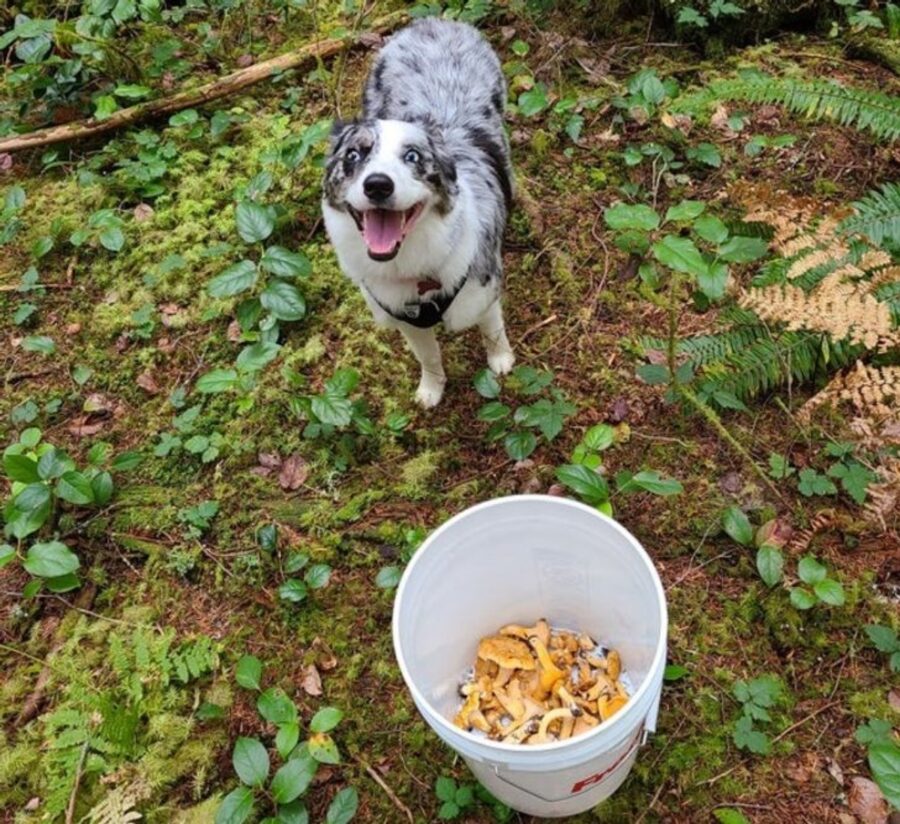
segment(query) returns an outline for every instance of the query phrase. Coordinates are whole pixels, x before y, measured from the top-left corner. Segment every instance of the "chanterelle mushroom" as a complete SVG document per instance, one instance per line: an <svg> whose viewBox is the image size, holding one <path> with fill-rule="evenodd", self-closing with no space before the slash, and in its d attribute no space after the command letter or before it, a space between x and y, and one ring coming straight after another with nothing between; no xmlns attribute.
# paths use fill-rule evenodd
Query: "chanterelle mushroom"
<svg viewBox="0 0 900 824"><path fill-rule="evenodd" d="M533 627L525 627L521 625L513 624L506 625L500 629L500 635L514 636L526 640L533 636L537 636L545 646L549 646L551 635L549 624L545 618L540 618Z"/></svg>
<svg viewBox="0 0 900 824"><path fill-rule="evenodd" d="M576 718L582 714L580 708L576 711L569 708L559 708L550 711L542 717L538 731L534 738L535 743L545 742L548 740L547 736L550 725L556 721L560 721L565 719Z"/></svg>
<svg viewBox="0 0 900 824"><path fill-rule="evenodd" d="M534 670L536 665L528 645L517 638L499 635L483 638L479 644L477 654L479 658L496 663L501 669L511 669Z"/></svg>
<svg viewBox="0 0 900 824"><path fill-rule="evenodd" d="M556 682L566 677L568 673L556 666L543 642L536 636L532 636L529 640L538 658L540 666L540 678L539 687L540 697L544 696L550 692Z"/></svg>

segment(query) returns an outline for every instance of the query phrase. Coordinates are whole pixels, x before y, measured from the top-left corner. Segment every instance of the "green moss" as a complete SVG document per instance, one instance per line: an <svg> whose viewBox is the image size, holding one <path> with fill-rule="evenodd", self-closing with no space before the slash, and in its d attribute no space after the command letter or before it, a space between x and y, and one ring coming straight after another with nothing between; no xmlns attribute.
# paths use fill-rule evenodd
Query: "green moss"
<svg viewBox="0 0 900 824"><path fill-rule="evenodd" d="M402 485L397 489L400 494L414 498L421 498L429 494L429 483L440 469L442 457L442 452L427 450L405 462L401 468Z"/></svg>

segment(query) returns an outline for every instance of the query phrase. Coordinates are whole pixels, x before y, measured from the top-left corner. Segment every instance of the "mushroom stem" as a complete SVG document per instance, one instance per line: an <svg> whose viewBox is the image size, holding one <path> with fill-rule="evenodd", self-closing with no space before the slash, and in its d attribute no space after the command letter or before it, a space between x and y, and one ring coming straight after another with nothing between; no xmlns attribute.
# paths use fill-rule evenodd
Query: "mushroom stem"
<svg viewBox="0 0 900 824"><path fill-rule="evenodd" d="M547 735L550 725L556 721L575 717L572 711L568 708L559 708L550 711L542 717L538 731L535 737L536 742L543 742L547 740Z"/></svg>
<svg viewBox="0 0 900 824"><path fill-rule="evenodd" d="M539 684L541 696L544 696L551 691L555 683L561 679L566 677L566 673L555 665L544 643L536 636L532 636L529 641L538 658L540 669L540 680Z"/></svg>

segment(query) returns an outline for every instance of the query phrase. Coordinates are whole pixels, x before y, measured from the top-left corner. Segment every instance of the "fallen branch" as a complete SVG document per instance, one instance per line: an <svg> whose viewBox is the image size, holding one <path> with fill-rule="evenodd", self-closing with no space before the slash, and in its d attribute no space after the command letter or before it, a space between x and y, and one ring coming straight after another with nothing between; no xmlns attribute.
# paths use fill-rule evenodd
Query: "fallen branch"
<svg viewBox="0 0 900 824"><path fill-rule="evenodd" d="M409 15L399 12L384 17L377 21L369 31L344 39L329 39L309 44L279 56L236 71L207 84L168 97L145 102L121 110L102 120L92 118L0 139L0 152L13 152L68 141L82 139L114 130L154 117L205 104L233 93L285 71L335 55L348 46L363 44L374 34L389 33L407 21Z"/></svg>
<svg viewBox="0 0 900 824"><path fill-rule="evenodd" d="M382 789L398 810L404 814L411 824L414 824L414 817L411 811L399 798L375 770L371 766L360 760L359 764L364 767L366 772L378 786Z"/></svg>

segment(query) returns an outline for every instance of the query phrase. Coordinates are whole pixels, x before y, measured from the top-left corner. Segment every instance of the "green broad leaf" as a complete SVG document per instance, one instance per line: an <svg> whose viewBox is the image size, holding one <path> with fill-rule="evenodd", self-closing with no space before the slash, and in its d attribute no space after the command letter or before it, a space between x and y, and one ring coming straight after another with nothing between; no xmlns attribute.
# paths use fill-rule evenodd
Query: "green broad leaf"
<svg viewBox="0 0 900 824"><path fill-rule="evenodd" d="M213 394L228 391L234 388L238 385L238 375L235 369L216 369L199 376L195 387L198 392L205 394Z"/></svg>
<svg viewBox="0 0 900 824"><path fill-rule="evenodd" d="M722 513L722 522L724 530L734 541L743 546L750 546L753 541L753 530L749 520L745 513L738 506L731 506Z"/></svg>
<svg viewBox="0 0 900 824"><path fill-rule="evenodd" d="M704 28L708 27L708 19L692 7L688 6L679 9L676 21L679 25L691 26L695 26L699 28Z"/></svg>
<svg viewBox="0 0 900 824"><path fill-rule="evenodd" d="M207 290L210 295L215 298L221 298L230 297L241 293L253 287L257 279L257 269L256 264L249 260L243 260L228 267L208 283Z"/></svg>
<svg viewBox="0 0 900 824"><path fill-rule="evenodd" d="M329 734L323 733L317 733L310 736L308 743L310 756L320 763L335 765L340 763L340 755L337 746Z"/></svg>
<svg viewBox="0 0 900 824"><path fill-rule="evenodd" d="M725 296L729 275L728 267L724 264L719 262L712 262L707 267L706 271L697 274L697 285L699 290L711 301L719 301Z"/></svg>
<svg viewBox="0 0 900 824"><path fill-rule="evenodd" d="M530 432L512 432L504 438L504 447L509 457L516 461L521 461L528 457L535 449L537 445L537 440L534 434Z"/></svg>
<svg viewBox="0 0 900 824"><path fill-rule="evenodd" d="M813 469L809 468L805 468L800 471L798 478L798 489L804 496L809 497L816 495L833 495L837 493L837 488L829 478Z"/></svg>
<svg viewBox="0 0 900 824"><path fill-rule="evenodd" d="M780 479L786 478L795 473L795 469L791 467L786 457L776 453L770 453L769 460L769 473L773 478Z"/></svg>
<svg viewBox="0 0 900 824"><path fill-rule="evenodd" d="M64 544L58 541L32 544L27 553L23 565L31 575L44 578L53 578L63 576L74 572L80 567L80 562L77 556Z"/></svg>
<svg viewBox="0 0 900 824"><path fill-rule="evenodd" d="M604 210L604 220L609 228L616 231L629 230L652 231L660 225L659 215L650 207L644 204L633 204L618 203Z"/></svg>
<svg viewBox="0 0 900 824"><path fill-rule="evenodd" d="M255 372L262 369L277 357L281 348L280 345L274 342L260 342L244 348L239 355L235 364L238 370L242 372Z"/></svg>
<svg viewBox="0 0 900 824"><path fill-rule="evenodd" d="M479 395L487 399L494 399L499 396L501 389L499 381L496 375L490 369L482 369L476 375L473 382L475 388Z"/></svg>
<svg viewBox="0 0 900 824"><path fill-rule="evenodd" d="M101 95L93 100L95 106L94 117L98 120L104 120L109 118L119 107L113 95Z"/></svg>
<svg viewBox="0 0 900 824"><path fill-rule="evenodd" d="M93 373L93 370L86 366L82 365L76 365L72 371L72 378L78 386L83 386L89 379Z"/></svg>
<svg viewBox="0 0 900 824"><path fill-rule="evenodd" d="M117 97L128 99L140 99L149 96L153 91L150 87L134 84L121 84L116 86L113 93Z"/></svg>
<svg viewBox="0 0 900 824"><path fill-rule="evenodd" d="M477 414L477 418L482 421L489 422L494 422L508 418L511 412L510 407L497 401L491 401L480 408Z"/></svg>
<svg viewBox="0 0 900 824"><path fill-rule="evenodd" d="M257 708L261 716L266 720L276 725L297 721L297 711L294 704L284 691L276 687L265 690L260 695L257 702Z"/></svg>
<svg viewBox="0 0 900 824"><path fill-rule="evenodd" d="M331 572L331 567L327 564L319 563L311 566L306 572L304 576L304 581L309 588L314 589L320 589L326 587L329 583Z"/></svg>
<svg viewBox="0 0 900 824"><path fill-rule="evenodd" d="M688 674L688 670L683 666L670 664L665 667L664 672L664 680L667 682L674 682L680 680Z"/></svg>
<svg viewBox="0 0 900 824"><path fill-rule="evenodd" d="M900 809L900 746L894 740L880 740L870 745L868 753L868 761L873 778L890 804L896 809Z"/></svg>
<svg viewBox="0 0 900 824"><path fill-rule="evenodd" d="M46 579L34 578L25 585L22 590L22 597L25 601L36 597L43 587Z"/></svg>
<svg viewBox="0 0 900 824"><path fill-rule="evenodd" d="M67 472L75 471L75 463L64 451L52 448L42 454L37 465L37 472L41 479L46 480L51 480L60 477Z"/></svg>
<svg viewBox="0 0 900 824"><path fill-rule="evenodd" d="M104 506L109 503L113 496L114 488L114 483L111 474L107 471L103 471L94 476L90 482L94 500L97 505Z"/></svg>
<svg viewBox="0 0 900 824"><path fill-rule="evenodd" d="M1 569L11 562L16 556L16 549L9 544L0 544L0 569Z"/></svg>
<svg viewBox="0 0 900 824"><path fill-rule="evenodd" d="M351 401L345 396L325 391L326 393L313 397L311 403L311 409L313 414L321 423L341 427L348 425L353 420L353 406Z"/></svg>
<svg viewBox="0 0 900 824"><path fill-rule="evenodd" d="M254 813L254 796L252 788L241 786L229 793L223 800L216 813L215 824L244 824Z"/></svg>
<svg viewBox="0 0 900 824"><path fill-rule="evenodd" d="M242 239L248 243L260 242L268 237L274 229L274 222L268 209L254 202L245 201L238 204L235 215L238 232Z"/></svg>
<svg viewBox="0 0 900 824"><path fill-rule="evenodd" d="M746 263L754 261L765 256L768 250L768 244L765 239L756 237L734 236L721 245L718 250L718 254L721 259L733 263Z"/></svg>
<svg viewBox="0 0 900 824"><path fill-rule="evenodd" d="M451 820L457 818L461 811L457 804L453 801L448 801L443 803L439 809L438 814L439 819L444 820Z"/></svg>
<svg viewBox="0 0 900 824"><path fill-rule="evenodd" d="M864 724L858 727L854 737L857 742L861 744L871 744L877 741L886 740L890 742L893 730L891 722L881 719L871 719Z"/></svg>
<svg viewBox="0 0 900 824"><path fill-rule="evenodd" d="M807 555L802 558L798 564L798 575L803 582L812 585L825 580L827 576L827 571L826 567L818 562L814 557Z"/></svg>
<svg viewBox="0 0 900 824"><path fill-rule="evenodd" d="M637 376L645 383L649 385L661 385L668 384L670 380L670 372L667 366L660 364L643 364L636 369Z"/></svg>
<svg viewBox="0 0 900 824"><path fill-rule="evenodd" d="M117 226L113 226L105 229L98 234L98 239L101 245L106 249L113 252L118 252L124 247L125 241L125 236L121 229Z"/></svg>
<svg viewBox="0 0 900 824"><path fill-rule="evenodd" d="M30 250L33 257L38 259L43 257L51 251L54 245L53 237L45 236L40 238L39 238L31 245Z"/></svg>
<svg viewBox="0 0 900 824"><path fill-rule="evenodd" d="M270 768L270 760L267 750L258 739L246 737L238 737L234 747L232 760L235 771L242 782L249 786L261 786L267 778Z"/></svg>
<svg viewBox="0 0 900 824"><path fill-rule="evenodd" d="M288 579L279 586L278 593L281 600L293 603L299 603L303 601L307 598L308 590L307 585L302 581L298 579Z"/></svg>
<svg viewBox="0 0 900 824"><path fill-rule="evenodd" d="M36 427L30 427L24 430L23 430L19 437L19 442L24 448L33 449L40 443L42 437L42 433L40 429Z"/></svg>
<svg viewBox="0 0 900 824"><path fill-rule="evenodd" d="M819 600L830 605L837 606L842 606L845 602L845 594L841 584L833 579L825 579L814 584L813 589L815 594Z"/></svg>
<svg viewBox="0 0 900 824"><path fill-rule="evenodd" d="M280 280L270 281L264 290L260 293L259 298L263 307L280 320L289 321L296 321L302 319L306 313L306 305L303 297L295 286Z"/></svg>
<svg viewBox="0 0 900 824"><path fill-rule="evenodd" d="M258 528L256 534L257 541L261 549L265 552L271 555L277 549L278 543L278 528L276 524L266 524Z"/></svg>
<svg viewBox="0 0 900 824"><path fill-rule="evenodd" d="M807 610L813 607L816 602L816 597L806 589L801 587L795 587L790 590L790 601L792 605L798 609Z"/></svg>
<svg viewBox="0 0 900 824"><path fill-rule="evenodd" d="M463 785L458 788L455 796L454 801L460 808L465 808L473 804L475 799L472 787L467 785Z"/></svg>
<svg viewBox="0 0 900 824"><path fill-rule="evenodd" d="M672 269L698 277L707 273L708 266L702 255L691 239L670 234L653 244L652 249L654 255L660 263Z"/></svg>
<svg viewBox="0 0 900 824"><path fill-rule="evenodd" d="M192 454L200 454L206 451L210 445L210 439L204 435L194 435L184 442L184 446L185 450Z"/></svg>
<svg viewBox="0 0 900 824"><path fill-rule="evenodd" d="M781 582L783 578L783 571L784 561L782 552L778 548L768 545L763 545L758 549L756 557L756 566L759 574L764 583L770 588L775 586Z"/></svg>
<svg viewBox="0 0 900 824"><path fill-rule="evenodd" d="M171 116L168 122L170 126L174 127L191 126L197 123L199 119L199 113L194 109L186 109Z"/></svg>
<svg viewBox="0 0 900 824"><path fill-rule="evenodd" d="M840 478L841 487L858 504L863 504L867 497L869 484L876 480L876 475L855 460L847 464L836 464L843 469L840 474L834 476Z"/></svg>
<svg viewBox="0 0 900 824"><path fill-rule="evenodd" d="M900 650L900 640L897 633L891 627L870 624L865 626L865 631L871 642L880 652L889 654Z"/></svg>
<svg viewBox="0 0 900 824"><path fill-rule="evenodd" d="M382 567L379 571L375 579L375 583L378 588L388 590L396 588L398 586L402 576L402 571L400 567L394 565Z"/></svg>
<svg viewBox="0 0 900 824"><path fill-rule="evenodd" d="M72 591L80 588L81 582L77 575L71 573L67 575L44 579L44 583L48 591L55 593L63 593Z"/></svg>
<svg viewBox="0 0 900 824"><path fill-rule="evenodd" d="M129 450L118 455L114 458L111 467L112 471L117 472L126 472L135 469L143 460L143 455L139 452L135 450Z"/></svg>
<svg viewBox="0 0 900 824"><path fill-rule="evenodd" d="M235 679L239 685L247 689L257 690L261 690L261 680L263 667L261 662L257 657L250 655L243 655L238 662L235 671Z"/></svg>
<svg viewBox="0 0 900 824"><path fill-rule="evenodd" d="M56 346L53 340L47 336L30 336L22 339L21 345L24 350L30 352L35 352L47 355L54 353L56 350Z"/></svg>
<svg viewBox="0 0 900 824"><path fill-rule="evenodd" d="M330 731L336 727L343 717L342 711L333 707L325 707L317 712L310 721L310 729L316 733L325 733Z"/></svg>
<svg viewBox="0 0 900 824"><path fill-rule="evenodd" d="M312 272L312 265L307 256L299 252L292 252L280 246L270 246L265 251L260 260L260 267L271 274L281 277L297 277L304 278L309 276Z"/></svg>
<svg viewBox="0 0 900 824"><path fill-rule="evenodd" d="M26 455L8 454L3 456L3 465L5 473L10 480L26 483L32 483L40 481L41 477L38 473L38 463Z"/></svg>
<svg viewBox="0 0 900 824"><path fill-rule="evenodd" d="M295 722L288 722L279 727L275 740L276 748L282 759L287 759L290 754L299 741L299 725Z"/></svg>
<svg viewBox="0 0 900 824"><path fill-rule="evenodd" d="M734 394L726 390L716 389L711 396L717 405L725 409L730 409L742 411L747 411L747 406Z"/></svg>
<svg viewBox="0 0 900 824"><path fill-rule="evenodd" d="M276 803L281 805L290 803L306 792L318 768L318 763L308 754L304 756L291 758L277 771L269 788Z"/></svg>
<svg viewBox="0 0 900 824"><path fill-rule="evenodd" d="M43 483L33 483L22 489L4 513L8 531L16 538L22 539L35 532L41 528L50 514L51 506L51 494L49 488Z"/></svg>
<svg viewBox="0 0 900 824"><path fill-rule="evenodd" d="M94 502L94 495L90 480L82 472L70 471L63 474L57 482L55 490L56 495L63 500L78 505L86 505Z"/></svg>
<svg viewBox="0 0 900 824"><path fill-rule="evenodd" d="M716 217L711 215L703 215L693 222L693 229L696 234L704 240L718 245L722 243L728 238L729 230L723 221Z"/></svg>
<svg viewBox="0 0 900 824"><path fill-rule="evenodd" d="M703 142L694 147L689 147L685 153L688 160L694 161L715 168L720 168L722 161L722 157L717 147L713 143Z"/></svg>
<svg viewBox="0 0 900 824"><path fill-rule="evenodd" d="M609 500L609 491L607 481L601 476L585 466L576 464L571 464L558 467L556 474L557 480L575 493L587 503L595 506Z"/></svg>
<svg viewBox="0 0 900 824"><path fill-rule="evenodd" d="M683 200L677 204L668 208L663 222L670 222L691 221L698 217L705 211L706 205L703 201L699 201Z"/></svg>
<svg viewBox="0 0 900 824"><path fill-rule="evenodd" d="M514 368L510 375L515 385L515 391L523 395L534 395L539 393L545 388L551 384L553 379L553 373L547 370L539 370L527 365L519 365Z"/></svg>
<svg viewBox="0 0 900 824"><path fill-rule="evenodd" d="M619 492L625 493L639 489L664 497L678 494L683 491L683 486L677 480L664 478L656 470L644 470L630 476L619 488Z"/></svg>
<svg viewBox="0 0 900 824"><path fill-rule="evenodd" d="M442 801L454 801L457 788L456 782L452 778L445 776L441 776L436 780L435 787L435 793L438 799Z"/></svg>
<svg viewBox="0 0 900 824"><path fill-rule="evenodd" d="M736 722L732 736L735 744L741 749L746 749L753 753L761 755L768 755L771 750L771 740L763 733L753 729L751 719L745 715Z"/></svg>
<svg viewBox="0 0 900 824"><path fill-rule="evenodd" d="M549 100L547 94L547 88L542 83L538 83L531 89L526 91L519 95L517 103L520 112L526 117L533 117L539 114L549 107Z"/></svg>
<svg viewBox="0 0 900 824"><path fill-rule="evenodd" d="M720 808L713 811L713 815L720 824L750 824L749 820L745 817L743 813L736 809L732 808Z"/></svg>
<svg viewBox="0 0 900 824"><path fill-rule="evenodd" d="M357 790L351 786L343 789L336 794L328 808L326 815L326 824L347 824L355 817L358 807L358 797Z"/></svg>
<svg viewBox="0 0 900 824"><path fill-rule="evenodd" d="M275 819L273 819L273 824L309 824L309 816L306 808L302 801L298 800L286 805L280 805L277 810L277 814Z"/></svg>
<svg viewBox="0 0 900 824"><path fill-rule="evenodd" d="M603 451L612 446L615 440L615 431L614 427L608 424L598 424L588 429L582 440L583 445L591 450L598 452Z"/></svg>
<svg viewBox="0 0 900 824"><path fill-rule="evenodd" d="M197 709L195 716L201 722L222 720L225 716L225 711L222 706L204 700Z"/></svg>
<svg viewBox="0 0 900 824"><path fill-rule="evenodd" d="M285 561L284 566L284 571L288 574L292 574L297 572L304 568L310 560L308 555L306 553L298 552L291 552Z"/></svg>
<svg viewBox="0 0 900 824"><path fill-rule="evenodd" d="M325 383L326 390L334 394L347 396L356 388L359 382L359 374L356 370L349 368L342 368L335 371L334 375L328 380Z"/></svg>

